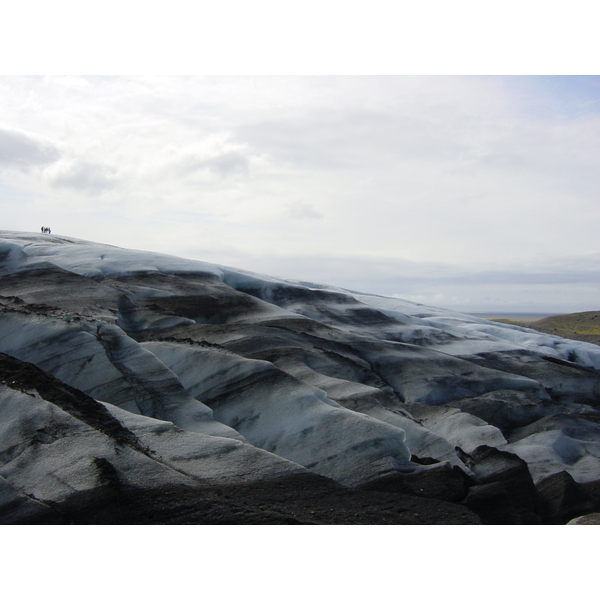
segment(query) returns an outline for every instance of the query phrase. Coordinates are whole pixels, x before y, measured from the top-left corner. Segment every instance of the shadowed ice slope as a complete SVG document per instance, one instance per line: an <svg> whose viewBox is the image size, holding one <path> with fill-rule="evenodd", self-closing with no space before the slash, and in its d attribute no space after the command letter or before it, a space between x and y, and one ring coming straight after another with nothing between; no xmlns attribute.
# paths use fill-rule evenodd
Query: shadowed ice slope
<svg viewBox="0 0 600 600"><path fill-rule="evenodd" d="M311 284L287 281L200 262L49 235L0 231L0 353L5 354L0 385L0 503L8 523L96 493L112 483L141 490L250 485L291 478L431 498L462 505L490 522L550 522L548 503L540 494L563 471L579 489L593 489L600 476L600 347L399 300ZM42 389L10 375L32 369L70 399L54 402ZM489 508L507 493L512 512L490 517Z"/></svg>

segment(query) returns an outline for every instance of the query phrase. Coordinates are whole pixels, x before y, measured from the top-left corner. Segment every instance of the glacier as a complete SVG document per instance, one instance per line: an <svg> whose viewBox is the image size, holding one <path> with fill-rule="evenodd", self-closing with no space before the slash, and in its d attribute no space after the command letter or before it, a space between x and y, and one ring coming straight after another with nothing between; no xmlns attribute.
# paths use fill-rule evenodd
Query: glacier
<svg viewBox="0 0 600 600"><path fill-rule="evenodd" d="M117 247L56 235L0 230L0 523L58 522L176 522L560 523L600 509L600 347L412 302L317 284L287 280L189 259Z"/></svg>

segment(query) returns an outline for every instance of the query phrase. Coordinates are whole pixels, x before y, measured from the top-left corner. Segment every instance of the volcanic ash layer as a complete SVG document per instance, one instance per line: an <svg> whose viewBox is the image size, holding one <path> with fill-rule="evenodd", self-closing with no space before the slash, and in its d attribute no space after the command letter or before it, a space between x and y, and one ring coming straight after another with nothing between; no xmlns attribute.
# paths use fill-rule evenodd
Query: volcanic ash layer
<svg viewBox="0 0 600 600"><path fill-rule="evenodd" d="M4 231L0 233L0 523L367 523L380 524L463 523L564 523L600 509L600 347L396 299L268 277L206 263L55 236Z"/></svg>

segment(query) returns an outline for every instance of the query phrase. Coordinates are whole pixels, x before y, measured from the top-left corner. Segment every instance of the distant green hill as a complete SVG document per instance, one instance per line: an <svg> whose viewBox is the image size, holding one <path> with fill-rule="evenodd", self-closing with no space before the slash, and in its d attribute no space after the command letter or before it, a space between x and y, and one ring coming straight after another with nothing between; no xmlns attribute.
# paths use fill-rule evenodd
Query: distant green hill
<svg viewBox="0 0 600 600"><path fill-rule="evenodd" d="M529 322L518 321L504 318L491 319L495 321L512 324L530 328L543 333L558 335L565 338L588 342L600 345L600 311L588 311L585 312L557 315Z"/></svg>

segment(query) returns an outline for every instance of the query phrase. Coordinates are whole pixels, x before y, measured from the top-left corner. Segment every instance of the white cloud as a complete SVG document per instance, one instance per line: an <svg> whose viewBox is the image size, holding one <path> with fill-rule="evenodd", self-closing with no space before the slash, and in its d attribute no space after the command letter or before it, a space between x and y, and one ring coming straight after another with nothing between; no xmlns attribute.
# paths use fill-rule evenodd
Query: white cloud
<svg viewBox="0 0 600 600"><path fill-rule="evenodd" d="M60 156L59 150L50 142L37 135L27 132L9 128L0 127L0 167L4 167L26 169L36 166L49 164L57 160Z"/></svg>
<svg viewBox="0 0 600 600"><path fill-rule="evenodd" d="M51 187L60 189L63 188L70 188L80 192L97 194L109 189L114 188L118 183L116 169L106 165L90 163L84 160L63 160L44 171L44 175Z"/></svg>
<svg viewBox="0 0 600 600"><path fill-rule="evenodd" d="M310 219L308 220L320 219L324 216L317 211L316 211L312 204L306 202L298 201L297 202L287 203L283 212L284 217L295 220Z"/></svg>
<svg viewBox="0 0 600 600"><path fill-rule="evenodd" d="M477 302L477 285L488 286L487 297L501 299L500 286L524 291L527 282L544 289L597 283L590 272L577 270L578 258L599 252L600 114L585 79L570 93L569 79L556 88L532 78L466 77L24 77L1 77L0 110L5 123L0 130L0 162L3 184L38 199L33 205L31 230L38 231L39 220L52 224L53 231L130 247L208 257L215 262L292 276L300 270L304 279L348 281L352 288L435 298L444 293L444 302ZM540 256L574 259L570 269L537 272L514 266L532 263ZM402 272L403 288L394 287L394 273ZM0 196L0 203L10 204L12 198ZM543 294L527 291L541 301Z"/></svg>
<svg viewBox="0 0 600 600"><path fill-rule="evenodd" d="M163 177L173 178L183 178L191 176L199 176L206 181L223 179L248 174L251 158L246 147L240 144L231 143L225 140L214 140L208 139L202 144L196 144L185 147L169 147L162 157L163 162L161 173Z"/></svg>

